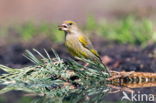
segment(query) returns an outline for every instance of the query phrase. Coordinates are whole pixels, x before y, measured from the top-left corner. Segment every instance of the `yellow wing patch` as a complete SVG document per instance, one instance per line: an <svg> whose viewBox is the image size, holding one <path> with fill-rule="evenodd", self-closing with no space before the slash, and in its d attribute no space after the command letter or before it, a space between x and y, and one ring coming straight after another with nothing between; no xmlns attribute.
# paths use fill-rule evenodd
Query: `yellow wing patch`
<svg viewBox="0 0 156 103"><path fill-rule="evenodd" d="M81 53L83 56L84 57L88 57L86 52L81 52Z"/></svg>
<svg viewBox="0 0 156 103"><path fill-rule="evenodd" d="M93 48L91 42L86 38L82 35L80 37L79 35L79 40L82 44L82 45L92 52L92 53L98 57L99 57L99 55L97 51Z"/></svg>
<svg viewBox="0 0 156 103"><path fill-rule="evenodd" d="M79 41L85 46L89 45L88 44L88 42L82 34L80 37L79 35Z"/></svg>

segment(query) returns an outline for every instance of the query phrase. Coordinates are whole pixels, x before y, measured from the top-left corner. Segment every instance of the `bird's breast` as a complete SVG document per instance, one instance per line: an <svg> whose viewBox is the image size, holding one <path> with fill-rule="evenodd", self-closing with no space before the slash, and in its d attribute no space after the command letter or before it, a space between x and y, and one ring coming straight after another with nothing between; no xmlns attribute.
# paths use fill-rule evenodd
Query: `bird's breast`
<svg viewBox="0 0 156 103"><path fill-rule="evenodd" d="M65 41L65 45L69 51L70 52L72 52L72 54L77 55L78 55L81 49L82 48L78 38L76 35L67 35L65 39L67 39Z"/></svg>
<svg viewBox="0 0 156 103"><path fill-rule="evenodd" d="M70 48L74 48L72 49L76 48L74 49L79 48L80 48L80 46L79 42L78 37L77 37L74 35L68 35L70 36L66 36L65 45Z"/></svg>

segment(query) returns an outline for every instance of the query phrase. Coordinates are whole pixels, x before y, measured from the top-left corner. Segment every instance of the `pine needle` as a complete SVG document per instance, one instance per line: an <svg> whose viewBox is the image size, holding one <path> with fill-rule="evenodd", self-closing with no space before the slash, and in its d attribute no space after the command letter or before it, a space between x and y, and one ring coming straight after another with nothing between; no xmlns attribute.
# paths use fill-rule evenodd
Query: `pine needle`
<svg viewBox="0 0 156 103"><path fill-rule="evenodd" d="M87 93L94 94L100 93L98 92L94 92L90 89L96 88L94 87L97 86L101 83L106 83L106 79L109 75L104 70L101 66L89 60L82 60L82 61L90 64L86 67L73 60L69 60L65 62L63 61L53 49L52 50L55 56L55 58L51 58L47 51L44 49L46 56L43 56L40 52L35 49L33 49L41 58L39 59L32 53L30 51L26 50L25 57L27 58L34 63L35 63L35 65L26 67L19 69L14 69L1 65L0 64L0 69L1 69L7 72L9 74L1 74L0 77L0 84L6 85L6 87L1 90L0 93L4 93L9 91L12 90L20 90L25 91L36 94L46 94L46 96L55 97L57 96L62 97L69 95L72 93L77 92L83 91L82 88L84 89L84 88L92 91L93 92L87 91Z"/></svg>

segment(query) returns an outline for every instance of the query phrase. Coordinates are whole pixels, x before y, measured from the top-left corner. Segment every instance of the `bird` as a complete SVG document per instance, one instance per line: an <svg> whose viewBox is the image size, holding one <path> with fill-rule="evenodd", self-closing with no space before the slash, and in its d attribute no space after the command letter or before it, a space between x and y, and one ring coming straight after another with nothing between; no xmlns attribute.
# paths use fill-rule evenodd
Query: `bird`
<svg viewBox="0 0 156 103"><path fill-rule="evenodd" d="M65 35L65 45L67 48L70 54L76 58L78 57L79 58L83 58L91 60L97 63L101 63L106 67L103 63L98 52L97 51L93 46L93 45L88 36L83 33L79 28L76 22L69 20L67 20L62 23L62 24L58 26L59 30L64 31ZM108 69L107 72L109 72Z"/></svg>

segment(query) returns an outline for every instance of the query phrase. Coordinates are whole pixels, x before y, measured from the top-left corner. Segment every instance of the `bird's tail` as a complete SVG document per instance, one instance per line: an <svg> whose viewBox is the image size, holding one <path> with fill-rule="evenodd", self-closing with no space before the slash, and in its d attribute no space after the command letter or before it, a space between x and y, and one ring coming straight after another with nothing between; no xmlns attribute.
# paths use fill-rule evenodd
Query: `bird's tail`
<svg viewBox="0 0 156 103"><path fill-rule="evenodd" d="M110 70L104 63L100 57L99 57L101 65L102 64L106 71L109 75L110 77L111 73L110 75Z"/></svg>

